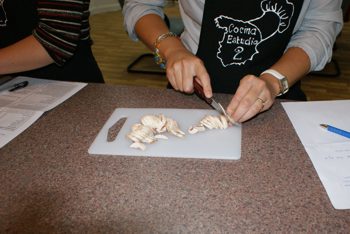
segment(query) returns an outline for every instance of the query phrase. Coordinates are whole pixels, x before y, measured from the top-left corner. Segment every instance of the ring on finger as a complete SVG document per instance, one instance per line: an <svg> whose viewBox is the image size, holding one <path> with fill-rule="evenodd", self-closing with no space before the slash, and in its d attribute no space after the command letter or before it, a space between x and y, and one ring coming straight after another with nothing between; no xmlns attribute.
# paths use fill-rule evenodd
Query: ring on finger
<svg viewBox="0 0 350 234"><path fill-rule="evenodd" d="M263 98L258 97L257 100L258 101L260 101L264 107L265 104L267 102L262 99Z"/></svg>
<svg viewBox="0 0 350 234"><path fill-rule="evenodd" d="M263 110L265 106L265 102L267 101L265 101L261 98L258 97L257 100L258 101L262 104L259 112L263 112L261 111Z"/></svg>

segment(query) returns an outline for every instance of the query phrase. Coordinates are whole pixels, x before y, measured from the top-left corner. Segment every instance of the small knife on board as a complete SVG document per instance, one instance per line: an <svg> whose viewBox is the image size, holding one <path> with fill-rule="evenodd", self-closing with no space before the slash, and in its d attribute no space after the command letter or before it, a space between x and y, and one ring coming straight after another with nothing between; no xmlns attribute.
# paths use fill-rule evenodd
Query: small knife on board
<svg viewBox="0 0 350 234"><path fill-rule="evenodd" d="M216 101L213 97L209 98L206 97L204 93L203 88L199 82L195 79L194 80L193 84L194 86L194 90L195 94L203 100L208 104L214 109L224 116L228 119L230 123L235 124L237 124L227 113L220 103Z"/></svg>

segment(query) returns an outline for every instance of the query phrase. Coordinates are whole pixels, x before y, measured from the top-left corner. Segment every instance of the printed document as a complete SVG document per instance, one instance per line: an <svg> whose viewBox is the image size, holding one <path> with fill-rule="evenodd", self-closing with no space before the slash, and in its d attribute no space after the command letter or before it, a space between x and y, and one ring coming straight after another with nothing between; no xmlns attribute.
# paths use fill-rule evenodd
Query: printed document
<svg viewBox="0 0 350 234"><path fill-rule="evenodd" d="M0 148L1 148L30 126L45 112L55 107L63 102L87 85L87 83L58 81L32 78L20 76L22 77L17 77L6 83L0 86ZM18 89L12 92L9 91L14 85L24 81L29 81L28 85L26 87Z"/></svg>
<svg viewBox="0 0 350 234"><path fill-rule="evenodd" d="M320 127L320 124L328 124L350 132L350 100L340 100L338 101L325 101L303 102L286 102L282 104L290 119L315 168L322 183L326 190L332 204L335 209L350 209L350 139L325 130Z"/></svg>

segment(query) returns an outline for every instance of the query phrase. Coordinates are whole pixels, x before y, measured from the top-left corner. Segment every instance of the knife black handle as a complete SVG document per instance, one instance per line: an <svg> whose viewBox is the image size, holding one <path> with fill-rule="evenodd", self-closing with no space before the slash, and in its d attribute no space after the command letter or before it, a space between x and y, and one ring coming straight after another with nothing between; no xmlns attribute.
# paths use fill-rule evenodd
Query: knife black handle
<svg viewBox="0 0 350 234"><path fill-rule="evenodd" d="M212 99L211 98L207 98L204 93L203 88L199 82L194 78L193 82L194 90L195 94L205 101L210 105L211 105L212 101Z"/></svg>

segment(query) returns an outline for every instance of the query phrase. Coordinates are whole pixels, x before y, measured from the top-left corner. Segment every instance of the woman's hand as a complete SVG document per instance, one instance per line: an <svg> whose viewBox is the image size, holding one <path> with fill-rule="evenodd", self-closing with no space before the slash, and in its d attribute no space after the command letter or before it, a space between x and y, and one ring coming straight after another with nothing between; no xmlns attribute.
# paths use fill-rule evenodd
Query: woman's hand
<svg viewBox="0 0 350 234"><path fill-rule="evenodd" d="M169 81L175 90L187 93L193 93L193 79L196 78L202 86L206 97L212 97L212 91L210 82L210 78L201 59L200 59L191 53L183 47L181 48L175 48L171 50L167 50L166 55L166 61L167 59L166 68L166 74Z"/></svg>
<svg viewBox="0 0 350 234"><path fill-rule="evenodd" d="M161 17L155 14L149 14L140 18L135 25L135 30L139 38L153 51L155 46L156 46L161 57L166 60L166 72L168 80L175 90L187 93L193 93L193 79L196 78L203 88L204 93L209 99L212 95L212 91L209 76L204 66L203 62L189 51L188 51L179 38L171 37L167 37L156 44L155 43L159 37L159 36L169 32L169 30L164 21Z"/></svg>
<svg viewBox="0 0 350 234"><path fill-rule="evenodd" d="M240 82L240 84L236 92L227 108L228 114L237 122L243 122L253 117L261 112L268 110L274 102L276 96L279 92L279 83L277 79L270 76L262 76L259 78L253 75L246 75Z"/></svg>

